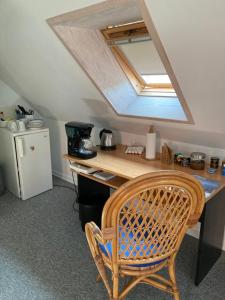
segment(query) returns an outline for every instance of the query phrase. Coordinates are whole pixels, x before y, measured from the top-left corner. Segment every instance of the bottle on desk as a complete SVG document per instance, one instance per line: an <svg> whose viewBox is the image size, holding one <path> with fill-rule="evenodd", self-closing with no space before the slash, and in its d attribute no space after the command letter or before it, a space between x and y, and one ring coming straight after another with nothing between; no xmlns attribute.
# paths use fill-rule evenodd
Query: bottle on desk
<svg viewBox="0 0 225 300"><path fill-rule="evenodd" d="M146 140L146 159L155 159L156 157L156 133L154 127L155 126L150 126L149 132L147 133Z"/></svg>

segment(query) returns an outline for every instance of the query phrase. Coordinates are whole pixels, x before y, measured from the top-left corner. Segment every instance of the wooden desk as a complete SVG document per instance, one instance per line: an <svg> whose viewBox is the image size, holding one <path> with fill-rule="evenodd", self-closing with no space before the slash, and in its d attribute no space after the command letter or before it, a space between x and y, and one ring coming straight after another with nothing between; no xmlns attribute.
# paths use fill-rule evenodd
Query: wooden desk
<svg viewBox="0 0 225 300"><path fill-rule="evenodd" d="M222 176L219 171L215 174L210 174L205 170L197 171L174 164L168 165L163 163L159 160L154 160L150 161L145 159L143 155L141 156L125 154L125 146L117 146L117 150L111 151L98 151L98 155L94 158L85 160L70 156L64 154L64 159L101 170L114 174L116 177L108 181L104 181L89 175L78 173L78 191L80 196L84 197L91 193L95 193L96 190L101 191L101 195L106 201L110 194L110 187L117 189L124 183L129 180L138 176L151 172L166 170L179 170L191 174L196 174L211 179L217 180L220 184L219 188L212 193L210 195L206 200L206 204L200 220L201 225L195 279L195 284L197 285L201 282L220 256L222 251L225 223L225 177Z"/></svg>

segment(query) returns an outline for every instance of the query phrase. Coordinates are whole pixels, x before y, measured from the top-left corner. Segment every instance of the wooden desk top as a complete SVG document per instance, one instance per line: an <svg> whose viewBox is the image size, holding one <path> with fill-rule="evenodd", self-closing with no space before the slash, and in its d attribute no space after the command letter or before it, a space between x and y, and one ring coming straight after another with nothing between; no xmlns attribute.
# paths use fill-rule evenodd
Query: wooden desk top
<svg viewBox="0 0 225 300"><path fill-rule="evenodd" d="M151 172L167 170L173 170L182 171L194 175L199 175L209 179L216 180L220 182L220 187L212 193L208 199L209 199L225 187L225 176L220 175L220 170L217 171L216 174L209 174L206 169L204 170L194 170L190 168L180 166L176 164L170 164L170 165L163 163L159 160L149 160L145 159L144 155L139 155L125 154L125 150L126 146L122 145L119 145L116 150L110 151L103 151L99 149L97 156L91 159L85 160L75 157L67 155L64 155L64 159L74 162L82 164L86 166L94 167L97 169L105 171L129 180L138 176Z"/></svg>

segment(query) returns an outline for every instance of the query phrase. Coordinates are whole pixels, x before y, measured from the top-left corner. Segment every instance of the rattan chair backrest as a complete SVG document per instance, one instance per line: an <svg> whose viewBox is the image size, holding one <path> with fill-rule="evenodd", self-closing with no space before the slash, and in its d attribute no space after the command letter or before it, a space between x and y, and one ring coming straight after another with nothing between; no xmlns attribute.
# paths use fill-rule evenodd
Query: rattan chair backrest
<svg viewBox="0 0 225 300"><path fill-rule="evenodd" d="M137 264L158 261L170 256L178 249L188 227L196 223L201 214L205 201L204 192L201 186L194 177L181 172L171 171L163 171L144 175L130 181L124 185L111 196L104 207L102 218L102 229L111 228L115 233L112 242L112 254L114 261L129 264Z"/></svg>

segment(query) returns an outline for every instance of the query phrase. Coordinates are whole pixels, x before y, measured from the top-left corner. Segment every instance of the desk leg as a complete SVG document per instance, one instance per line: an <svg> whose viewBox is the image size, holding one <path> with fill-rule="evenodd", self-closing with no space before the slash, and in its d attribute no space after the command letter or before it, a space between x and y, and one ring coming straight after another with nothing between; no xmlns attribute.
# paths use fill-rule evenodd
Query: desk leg
<svg viewBox="0 0 225 300"><path fill-rule="evenodd" d="M198 250L197 264L195 280L195 285L199 285L216 262L220 256L222 252L224 234L225 224L225 189L219 192L219 193L206 203L203 213L200 220L201 224L200 236Z"/></svg>
<svg viewBox="0 0 225 300"><path fill-rule="evenodd" d="M78 174L77 179L78 177L78 194L79 212L79 216L81 223L83 231L86 222L94 221L100 228L101 224L101 216L103 207L110 195L110 188L107 186L83 176Z"/></svg>

